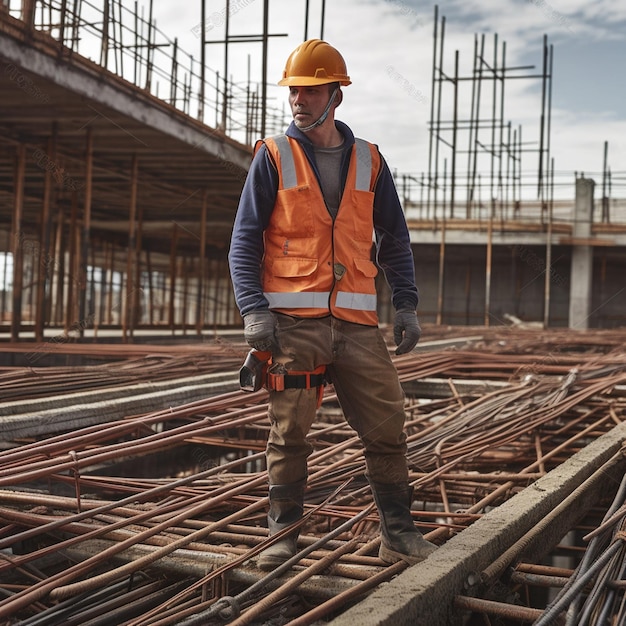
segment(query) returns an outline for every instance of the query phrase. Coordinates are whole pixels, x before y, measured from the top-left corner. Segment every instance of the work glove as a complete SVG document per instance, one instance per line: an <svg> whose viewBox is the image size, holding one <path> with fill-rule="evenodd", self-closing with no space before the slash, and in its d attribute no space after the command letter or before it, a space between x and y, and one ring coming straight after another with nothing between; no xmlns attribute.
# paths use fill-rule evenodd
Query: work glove
<svg viewBox="0 0 626 626"><path fill-rule="evenodd" d="M395 354L400 355L410 352L417 344L421 336L421 328L418 321L416 311L412 308L399 308L396 314L394 324L394 340L397 347Z"/></svg>
<svg viewBox="0 0 626 626"><path fill-rule="evenodd" d="M253 348L259 351L267 351L274 352L277 347L277 341L275 331L275 317L269 309L259 309L251 312L244 315L244 337L247 343Z"/></svg>

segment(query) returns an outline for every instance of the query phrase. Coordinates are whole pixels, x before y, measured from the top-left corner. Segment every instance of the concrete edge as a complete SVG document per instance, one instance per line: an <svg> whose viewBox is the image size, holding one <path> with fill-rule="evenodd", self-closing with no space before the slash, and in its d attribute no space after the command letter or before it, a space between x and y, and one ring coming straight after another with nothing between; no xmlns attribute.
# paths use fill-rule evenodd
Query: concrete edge
<svg viewBox="0 0 626 626"><path fill-rule="evenodd" d="M30 400L15 400L0 403L0 418L19 415L48 410L55 410L59 411L63 408L76 406L78 404L88 404L94 401L100 402L117 399L122 396L135 395L146 393L161 392L178 389L182 386L206 385L210 391L216 383L232 383L232 389L238 388L237 372L220 372L202 375L197 375L160 381L129 384L119 384L70 393L58 394Z"/></svg>
<svg viewBox="0 0 626 626"><path fill-rule="evenodd" d="M238 380L228 379L218 380L210 384L206 382L184 385L178 380L178 388L159 390L152 385L141 393L114 399L94 401L53 409L48 409L12 416L0 416L0 441L11 441L21 438L38 436L120 420L130 415L148 413L174 406L178 406L208 398L213 395L238 389Z"/></svg>
<svg viewBox="0 0 626 626"><path fill-rule="evenodd" d="M537 524L620 449L626 438L626 423L622 423L597 439L526 489L473 523L470 527L449 540L422 563L412 566L390 582L382 585L364 600L329 623L333 626L351 626L355 624L362 626L447 626L451 623L454 598L471 585L471 581L515 542Z"/></svg>
<svg viewBox="0 0 626 626"><path fill-rule="evenodd" d="M0 31L2 43L2 57L18 67L43 79L52 81L55 85L72 91L79 97L87 98L103 107L108 107L119 114L146 125L186 144L191 148L195 148L218 160L232 163L244 173L248 170L250 159L250 148L218 133L215 129L205 125L177 109L169 110L167 103L150 94L147 98L140 88L115 75L102 79L107 72L95 63L91 69L84 63L71 63L64 59L60 61L46 52L26 44ZM75 55L88 62L87 58Z"/></svg>

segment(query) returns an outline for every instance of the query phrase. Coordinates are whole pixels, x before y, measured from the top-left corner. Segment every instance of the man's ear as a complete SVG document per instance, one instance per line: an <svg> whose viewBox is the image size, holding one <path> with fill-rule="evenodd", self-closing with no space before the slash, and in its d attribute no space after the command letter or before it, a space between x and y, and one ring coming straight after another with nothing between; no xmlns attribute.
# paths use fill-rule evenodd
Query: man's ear
<svg viewBox="0 0 626 626"><path fill-rule="evenodd" d="M343 92L339 89L338 89L335 94L334 101L335 99L335 108L339 106L342 103L343 99Z"/></svg>

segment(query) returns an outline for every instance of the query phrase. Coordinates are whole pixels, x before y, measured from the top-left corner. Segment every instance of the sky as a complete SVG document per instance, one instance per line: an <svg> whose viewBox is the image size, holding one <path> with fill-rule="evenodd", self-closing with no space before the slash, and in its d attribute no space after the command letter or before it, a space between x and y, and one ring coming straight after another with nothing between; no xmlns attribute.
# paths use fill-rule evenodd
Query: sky
<svg viewBox="0 0 626 626"><path fill-rule="evenodd" d="M506 45L506 67L535 67L511 71L511 75L537 75L542 72L544 35L553 50L550 152L557 176L573 180L576 171L600 180L604 155L604 142L608 140L608 162L616 189L626 190L626 85L623 62L626 58L626 1L604 0L442 0L438 5L438 29L445 16L445 36L442 70L453 76L455 50L459 55L459 76L471 77L475 39L485 37L485 57L500 59ZM356 134L377 144L391 167L398 172L419 174L428 170L429 150L428 125L432 95L434 5L421 0L327 0L322 33L322 0L309 0L309 23L305 34L305 0L269 0L269 33L268 94L278 106L287 99L287 89L276 86L289 53L306 38L324 38L342 53L353 83L344 89L344 100L335 116L349 124ZM528 154L523 156L524 170L537 171L542 87L540 77L506 80L503 120L521 131ZM202 0L187 0L185 4L154 0L154 13L159 29L169 36L178 38L181 47L197 56L200 43L197 34ZM262 33L263 0L230 0L230 35ZM240 43L229 46L229 71L244 82L249 68L253 81L261 78L261 43ZM206 0L208 38L219 39L224 37L225 1ZM470 118L470 80L459 85L459 118ZM222 46L208 46L207 64L219 70L223 65ZM451 115L452 92L451 83L442 84L442 118ZM491 86L484 85L480 116L491 119ZM442 142L441 159L448 154Z"/></svg>

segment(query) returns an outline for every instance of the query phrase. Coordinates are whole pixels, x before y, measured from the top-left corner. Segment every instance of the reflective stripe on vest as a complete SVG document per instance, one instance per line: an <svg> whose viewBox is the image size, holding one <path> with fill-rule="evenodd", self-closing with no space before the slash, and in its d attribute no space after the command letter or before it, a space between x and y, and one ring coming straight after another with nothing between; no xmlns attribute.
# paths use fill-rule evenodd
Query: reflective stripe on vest
<svg viewBox="0 0 626 626"><path fill-rule="evenodd" d="M370 180L372 164L371 153L368 144L363 139L355 139L356 147L356 178L355 189L365 191L370 191Z"/></svg>
<svg viewBox="0 0 626 626"><path fill-rule="evenodd" d="M281 174L284 189L292 188L297 186L297 177L293 153L288 139L286 135L282 134L272 137L280 154L280 160ZM359 138L355 138L356 150L356 178L355 189L365 191L369 191L372 162L370 149L367 142Z"/></svg>
<svg viewBox="0 0 626 626"><path fill-rule="evenodd" d="M297 186L297 176L293 154L286 135L283 134L273 137L278 149L281 157L281 172L284 188L291 188Z"/></svg>
<svg viewBox="0 0 626 626"><path fill-rule="evenodd" d="M268 301L270 308L292 309L309 308L328 308L329 304L330 292L264 292L264 295ZM336 306L347 309L370 311L376 311L377 307L377 297L374 295L345 292L339 291L336 298Z"/></svg>
<svg viewBox="0 0 626 626"><path fill-rule="evenodd" d="M339 307L349 309L369 311L376 311L377 305L377 299L376 295L345 292L341 291L337 293L336 304Z"/></svg>
<svg viewBox="0 0 626 626"><path fill-rule="evenodd" d="M330 292L264 292L264 295L268 301L270 308L279 308L283 309L288 308L292 309L311 308L328 308L329 304Z"/></svg>

